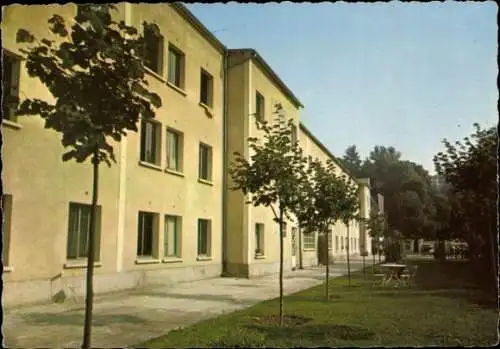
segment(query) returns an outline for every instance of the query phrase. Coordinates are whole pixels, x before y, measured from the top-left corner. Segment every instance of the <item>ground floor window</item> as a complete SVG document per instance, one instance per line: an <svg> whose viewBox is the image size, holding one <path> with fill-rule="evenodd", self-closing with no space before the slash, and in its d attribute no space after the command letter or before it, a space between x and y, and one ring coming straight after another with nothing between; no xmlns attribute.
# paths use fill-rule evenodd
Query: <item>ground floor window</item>
<svg viewBox="0 0 500 349"><path fill-rule="evenodd" d="M303 237L304 239L304 249L316 249L316 234L313 232L309 233L304 233Z"/></svg>
<svg viewBox="0 0 500 349"><path fill-rule="evenodd" d="M1 198L2 211L4 219L2 226L2 238L3 242L2 257L4 266L10 266L9 254L10 246L11 225L12 205L12 195L7 194L3 194Z"/></svg>
<svg viewBox="0 0 500 349"><path fill-rule="evenodd" d="M75 203L69 203L69 210L68 232L67 249L67 260L83 259L88 257L88 244L90 233L90 223L91 205ZM95 219L95 242L94 255L95 261L99 261L100 243L100 230L101 208L99 205L97 208L97 215Z"/></svg>
<svg viewBox="0 0 500 349"><path fill-rule="evenodd" d="M154 250L156 240L157 224L158 214L150 212L144 212L140 211L138 217L138 227L137 250L137 257L152 257L155 255Z"/></svg>
<svg viewBox="0 0 500 349"><path fill-rule="evenodd" d="M165 216L164 253L164 257L174 257L181 258L181 240L182 232L181 234L182 218L179 216L167 215Z"/></svg>
<svg viewBox="0 0 500 349"><path fill-rule="evenodd" d="M198 219L198 246L197 250L198 256L211 256L211 221L206 219Z"/></svg>
<svg viewBox="0 0 500 349"><path fill-rule="evenodd" d="M264 224L260 223L256 223L255 226L255 255L258 256L264 255Z"/></svg>

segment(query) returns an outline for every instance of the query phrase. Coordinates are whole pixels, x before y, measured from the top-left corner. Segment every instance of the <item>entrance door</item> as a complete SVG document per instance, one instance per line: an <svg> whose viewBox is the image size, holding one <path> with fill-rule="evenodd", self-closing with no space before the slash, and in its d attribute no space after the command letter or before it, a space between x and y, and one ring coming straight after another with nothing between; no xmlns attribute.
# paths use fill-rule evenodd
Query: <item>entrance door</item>
<svg viewBox="0 0 500 349"><path fill-rule="evenodd" d="M291 230L291 255L292 265L292 269L296 269L297 263L296 257L297 253L297 231L298 231L297 227L292 227Z"/></svg>

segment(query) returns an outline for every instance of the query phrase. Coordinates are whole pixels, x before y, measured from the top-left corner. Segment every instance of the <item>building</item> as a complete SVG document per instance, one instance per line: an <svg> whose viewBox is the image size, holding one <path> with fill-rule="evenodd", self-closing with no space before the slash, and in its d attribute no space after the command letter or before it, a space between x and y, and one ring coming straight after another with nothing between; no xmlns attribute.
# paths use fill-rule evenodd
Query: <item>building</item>
<svg viewBox="0 0 500 349"><path fill-rule="evenodd" d="M119 3L112 17L139 28L144 20L156 22L160 30L160 37L146 33L151 49L151 59L147 61L149 86L164 100L153 121L139 123L137 133L131 133L119 143L113 144L117 162L110 167L101 166L100 177L97 256L94 289L99 293L139 287L145 284L166 283L225 275L248 277L277 271L279 262L277 226L269 209L245 205L241 194L231 191L227 171L234 150L250 155L245 139L258 134L249 116L255 113L264 118L271 117L273 102L281 101L287 116L295 120L299 139L307 153L325 159L334 157L300 122L300 102L256 51L249 49L229 50L181 4ZM2 125L3 147L3 256L4 302L6 306L37 301L50 301L56 294L83 295L85 290L86 244L92 185L92 169L90 164L62 163L61 156L64 151L57 133L45 129L40 117L15 117L5 102ZM69 20L78 11L75 4L60 5L9 5L4 10L2 27L4 86L4 101L11 96L35 97L51 101L52 97L45 87L27 74L24 58L15 41L17 30L22 27L37 35L48 37L47 20L54 12ZM302 236L295 222L291 221L286 225L285 266L286 270L317 264L316 236ZM345 255L344 247L349 241L353 254L358 254L362 237L358 226L353 223L348 240L344 226L333 227L332 247L337 255Z"/></svg>

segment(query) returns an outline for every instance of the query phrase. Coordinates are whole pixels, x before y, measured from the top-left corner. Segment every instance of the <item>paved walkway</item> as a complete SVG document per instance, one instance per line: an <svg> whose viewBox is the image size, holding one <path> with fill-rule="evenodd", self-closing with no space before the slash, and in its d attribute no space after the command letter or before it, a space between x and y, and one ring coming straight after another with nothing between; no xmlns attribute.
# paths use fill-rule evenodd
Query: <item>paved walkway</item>
<svg viewBox="0 0 500 349"><path fill-rule="evenodd" d="M189 282L168 286L152 287L96 297L94 306L92 346L102 348L133 346L148 339L157 337L179 327L184 327L214 316L244 308L265 300L278 297L278 275L269 275L253 279L219 278ZM51 304L25 307L9 310L4 308L4 322L3 326L4 344L8 347L31 348L35 347L58 348L80 348L83 329L84 315L84 303ZM285 273L284 288L287 295L322 283L324 279L324 268L300 270ZM347 274L346 264L338 262L329 269L332 277ZM359 270L362 266L361 262L353 260L351 270Z"/></svg>

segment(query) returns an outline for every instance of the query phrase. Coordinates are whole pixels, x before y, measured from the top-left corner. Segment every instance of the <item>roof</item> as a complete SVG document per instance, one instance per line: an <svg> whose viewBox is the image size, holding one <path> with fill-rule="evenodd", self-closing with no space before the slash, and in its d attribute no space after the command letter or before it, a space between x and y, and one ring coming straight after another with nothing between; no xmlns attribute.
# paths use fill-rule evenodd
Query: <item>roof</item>
<svg viewBox="0 0 500 349"><path fill-rule="evenodd" d="M303 130L306 135L322 150L330 157L333 162L337 165L349 176L359 185L359 184L363 184L359 179L352 175L352 174L325 146L319 140L319 139L314 136L310 130L309 131L305 125L301 121L299 125L301 130Z"/></svg>
<svg viewBox="0 0 500 349"><path fill-rule="evenodd" d="M273 80L281 90L293 103L296 107L301 108L305 107L300 101L286 85L273 70L269 65L263 58L255 49L247 48L241 49L229 49L228 52L231 53L243 53L247 55L256 61L267 75Z"/></svg>
<svg viewBox="0 0 500 349"><path fill-rule="evenodd" d="M170 4L173 9L175 10L185 19L192 25L214 45L220 52L225 53L226 51L226 46L218 39L213 34L202 22L197 19L191 11L189 11L187 7L183 4L179 2L175 2Z"/></svg>

